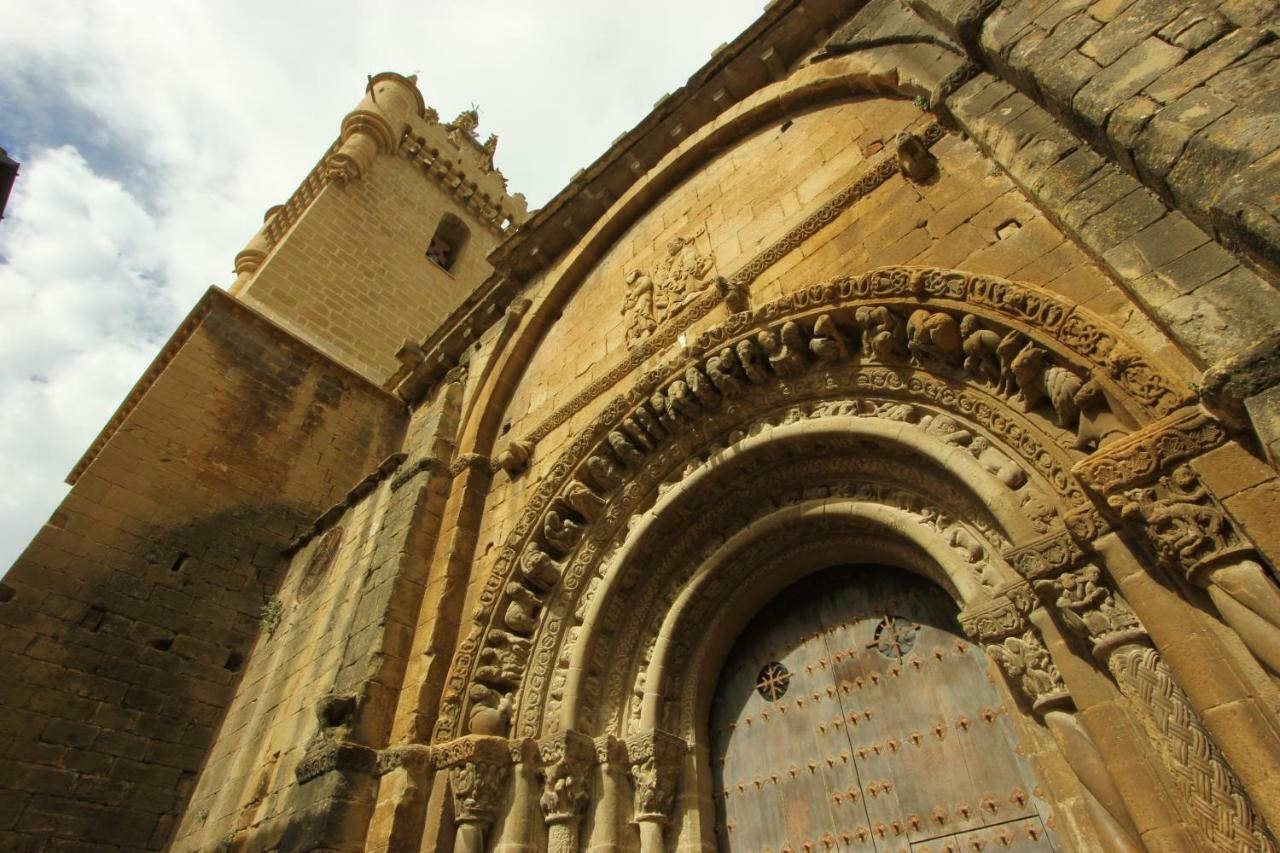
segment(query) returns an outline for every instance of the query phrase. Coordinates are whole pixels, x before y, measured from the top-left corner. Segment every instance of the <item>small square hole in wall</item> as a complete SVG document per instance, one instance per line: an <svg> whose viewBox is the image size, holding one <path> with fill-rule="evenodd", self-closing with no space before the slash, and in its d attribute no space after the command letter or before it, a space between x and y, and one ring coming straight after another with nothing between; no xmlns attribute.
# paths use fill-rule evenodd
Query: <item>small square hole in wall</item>
<svg viewBox="0 0 1280 853"><path fill-rule="evenodd" d="M1019 222L1011 219L998 226L995 230L997 239L1002 240L1006 239L1020 230L1021 226Z"/></svg>
<svg viewBox="0 0 1280 853"><path fill-rule="evenodd" d="M784 121L780 127L780 132L784 133L788 130L793 126L793 121L788 119L789 120Z"/></svg>
<svg viewBox="0 0 1280 853"><path fill-rule="evenodd" d="M231 672L238 672L243 663L243 657L239 652L233 651L229 653L223 668Z"/></svg>
<svg viewBox="0 0 1280 853"><path fill-rule="evenodd" d="M179 552L170 567L170 572L179 572L183 567L189 555L183 552Z"/></svg>
<svg viewBox="0 0 1280 853"><path fill-rule="evenodd" d="M158 651L167 652L172 648L173 638L158 638L151 641L149 645Z"/></svg>
<svg viewBox="0 0 1280 853"><path fill-rule="evenodd" d="M0 603L6 603L12 601L16 594L15 589L6 584L0 583Z"/></svg>

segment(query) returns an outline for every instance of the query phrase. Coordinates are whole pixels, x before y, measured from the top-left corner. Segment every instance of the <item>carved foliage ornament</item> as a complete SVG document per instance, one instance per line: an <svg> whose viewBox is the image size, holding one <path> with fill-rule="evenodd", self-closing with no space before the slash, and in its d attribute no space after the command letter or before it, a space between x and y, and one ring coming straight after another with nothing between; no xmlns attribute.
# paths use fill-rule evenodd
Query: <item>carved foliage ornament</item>
<svg viewBox="0 0 1280 853"><path fill-rule="evenodd" d="M591 426L578 435L531 495L480 597L475 626L457 650L434 738L443 741L457 734L458 707L471 674L496 699L517 686L529 655L528 620L496 621L495 613L513 613L504 592L514 580L541 597L560 580L566 560L581 543L593 507L608 501L665 441L687 432L716 407L729 407L751 387L799 381L815 365L847 364L869 377L881 361L890 367L884 381L905 385L892 371L911 365L980 386L1011 409L1044 413L1045 421L1075 432L1077 445L1108 442L1135 417L1116 403L1124 400L1138 412L1165 414L1186 399L1165 377L1103 325L1052 295L1002 280L928 268L889 268L813 286L762 306L753 315L738 314L701 334L690 349L695 359L647 373L629 394L610 403ZM1022 328L1037 328L1066 347L1083 366L1067 361L1027 337ZM1021 429L1014 420L992 408L990 425ZM1065 473L1048 475L1059 489L1072 488ZM996 315L998 323L967 311Z"/></svg>

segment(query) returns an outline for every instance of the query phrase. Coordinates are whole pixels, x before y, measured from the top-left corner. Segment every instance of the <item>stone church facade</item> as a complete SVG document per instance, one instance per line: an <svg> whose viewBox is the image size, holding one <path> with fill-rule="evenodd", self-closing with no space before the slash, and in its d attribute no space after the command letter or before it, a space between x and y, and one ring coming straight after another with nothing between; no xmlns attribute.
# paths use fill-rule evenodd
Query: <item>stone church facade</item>
<svg viewBox="0 0 1280 853"><path fill-rule="evenodd" d="M314 169L235 259L235 284L206 293L70 475L73 490L0 584L0 847L19 850L693 851L1276 850L1280 819L1280 357L1277 6L1269 1L779 0L538 212L509 190L473 112L444 123L408 77L378 74Z"/></svg>

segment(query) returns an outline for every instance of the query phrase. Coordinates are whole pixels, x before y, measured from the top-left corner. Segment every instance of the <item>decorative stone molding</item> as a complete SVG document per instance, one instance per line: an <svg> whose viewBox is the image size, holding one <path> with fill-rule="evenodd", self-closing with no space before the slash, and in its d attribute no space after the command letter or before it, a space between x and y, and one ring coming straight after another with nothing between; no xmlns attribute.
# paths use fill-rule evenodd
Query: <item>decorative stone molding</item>
<svg viewBox="0 0 1280 853"><path fill-rule="evenodd" d="M636 821L665 824L670 822L675 794L684 758L688 751L687 742L675 735L657 730L632 735L625 740L625 747L630 776L634 784L635 816Z"/></svg>
<svg viewBox="0 0 1280 853"><path fill-rule="evenodd" d="M457 457L448 467L448 473L451 478L455 478L469 469L487 475L491 474L495 469L494 464L490 458L478 453L465 453Z"/></svg>
<svg viewBox="0 0 1280 853"><path fill-rule="evenodd" d="M381 776L399 769L405 769L413 773L422 773L434 769L436 756L434 748L419 743L385 748L378 753L376 765L376 774Z"/></svg>
<svg viewBox="0 0 1280 853"><path fill-rule="evenodd" d="M1029 627L1025 617L1025 610L1008 597L1002 595L994 598L984 606L965 610L958 616L961 626L966 635L978 642L989 642L1023 632Z"/></svg>
<svg viewBox="0 0 1280 853"><path fill-rule="evenodd" d="M1078 565L1087 556L1066 529L1051 532L1005 554L1005 560L1022 576L1030 580L1052 576Z"/></svg>
<svg viewBox="0 0 1280 853"><path fill-rule="evenodd" d="M1206 849L1268 852L1278 850L1277 842L1263 820L1257 816L1248 795L1217 745L1157 651L1149 646L1130 644L1109 656L1108 665L1121 691L1138 708L1143 725L1161 757L1166 769L1185 798L1197 827L1206 842Z"/></svg>
<svg viewBox="0 0 1280 853"><path fill-rule="evenodd" d="M1197 408L1177 412L1101 449L1074 467L1073 472L1086 487L1097 494L1106 497L1125 489L1141 485L1155 479L1159 474L1221 445L1227 440L1226 432L1216 420Z"/></svg>
<svg viewBox="0 0 1280 853"><path fill-rule="evenodd" d="M831 389L837 376L863 392L884 389L955 411L944 418L915 416L911 404L891 403L880 417L913 419L945 441L962 443L1010 489L1022 484L1026 476L1007 453L1015 452L1064 494L1067 507L1087 503L1055 452L1034 449L1037 439L1022 426L1027 413L1035 413L1047 429L1074 430L1078 445L1113 436L1115 424L1160 415L1183 404L1185 395L1114 331L1051 294L997 279L926 268L891 268L816 285L736 316L700 334L683 357L644 375L631 391L611 402L569 446L533 491L479 598L475 626L459 645L433 740L446 740L458 733L459 701L477 680L496 697L513 691L529 659L530 622L501 624L495 617L508 611L514 583L540 600L557 585L577 553L593 520L654 453L663 453L720 410L739 411L745 401L773 393L800 395ZM962 425L963 420L1006 432L1008 451L998 450ZM957 388L956 379L975 389Z"/></svg>

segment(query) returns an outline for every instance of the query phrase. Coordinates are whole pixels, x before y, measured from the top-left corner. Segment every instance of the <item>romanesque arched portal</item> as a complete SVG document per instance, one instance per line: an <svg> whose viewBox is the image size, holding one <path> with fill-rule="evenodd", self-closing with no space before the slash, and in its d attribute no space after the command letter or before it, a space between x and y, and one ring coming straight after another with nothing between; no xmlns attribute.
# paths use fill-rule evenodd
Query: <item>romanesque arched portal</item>
<svg viewBox="0 0 1280 853"><path fill-rule="evenodd" d="M1163 488L1199 495L1193 475L1175 472L1164 486L1125 491L1161 473L1148 447L1154 430L1169 463L1224 439L1165 371L1118 330L1041 289L994 278L928 268L890 268L818 284L760 307L745 305L612 402L570 445L533 491L483 590L471 633L460 645L436 728L436 766L449 771L461 844L477 851L490 828L499 837L528 837L533 800L541 804L551 847L656 850L714 844L714 787L708 729L713 687L734 639L765 602L798 577L851 558L908 568L938 583L959 609L966 635L999 662L1009 681L1004 701L1048 801L1091 816L1073 829L1075 842L1125 849L1135 836L1126 805L1149 780L1122 780L1078 719L1063 667L1074 667L1098 701L1131 705L1149 740L1131 745L1162 763L1162 783L1179 792L1201 837L1261 851L1274 844L1229 764L1134 615L1099 568L1115 518L1151 517L1157 551L1166 537L1185 544L1189 519L1213 512L1163 506ZM1216 571L1198 576L1263 661L1271 630L1239 615L1259 601L1244 575L1257 574L1238 545L1214 550L1207 541L1203 557ZM494 799L510 791L505 811Z"/></svg>

